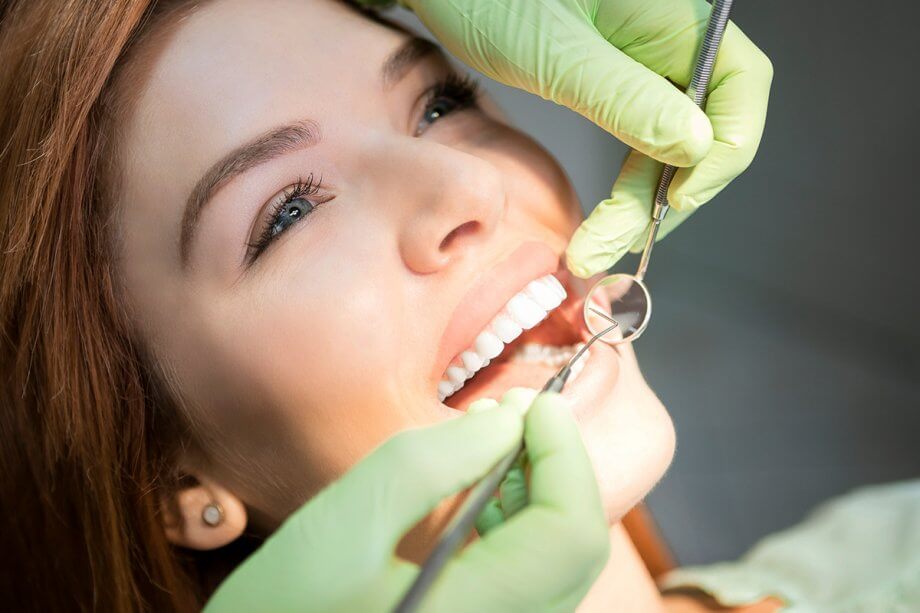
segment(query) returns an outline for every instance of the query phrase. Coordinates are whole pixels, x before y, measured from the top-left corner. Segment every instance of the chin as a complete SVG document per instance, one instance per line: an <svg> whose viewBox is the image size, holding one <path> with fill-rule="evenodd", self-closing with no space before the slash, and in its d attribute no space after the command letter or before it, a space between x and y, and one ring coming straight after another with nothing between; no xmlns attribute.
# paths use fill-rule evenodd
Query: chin
<svg viewBox="0 0 920 613"><path fill-rule="evenodd" d="M586 448L594 466L602 499L609 522L614 525L649 493L665 474L673 459L676 440L672 421L664 407L638 373L638 368L631 364L628 369L636 371L636 377L623 375L606 411L598 414L597 418L578 422Z"/></svg>

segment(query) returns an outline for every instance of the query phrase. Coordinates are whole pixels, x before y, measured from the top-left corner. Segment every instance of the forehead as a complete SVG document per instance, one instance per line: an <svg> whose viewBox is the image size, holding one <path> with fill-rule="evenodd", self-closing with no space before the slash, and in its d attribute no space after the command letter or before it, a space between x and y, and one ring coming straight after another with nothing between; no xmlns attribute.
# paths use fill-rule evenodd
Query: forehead
<svg viewBox="0 0 920 613"><path fill-rule="evenodd" d="M311 107L320 107L333 101L341 104L341 95L350 83L364 87L377 78L380 58L401 41L404 35L374 22L333 0L215 0L176 23L174 34L164 46L151 71L141 103L149 110L153 107L171 109L174 124L191 118L213 128L222 128L222 122L245 125L260 124L259 119L267 113L278 115L279 108L296 107L302 113L305 100L291 100L284 93L302 94L308 90Z"/></svg>

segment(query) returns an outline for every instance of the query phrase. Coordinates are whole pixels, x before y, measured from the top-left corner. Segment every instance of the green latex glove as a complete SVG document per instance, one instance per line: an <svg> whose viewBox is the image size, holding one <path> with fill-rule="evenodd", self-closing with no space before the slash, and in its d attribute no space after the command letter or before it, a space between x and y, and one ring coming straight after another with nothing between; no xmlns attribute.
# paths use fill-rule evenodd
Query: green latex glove
<svg viewBox="0 0 920 613"><path fill-rule="evenodd" d="M416 565L396 557L395 549L402 536L444 498L473 484L520 440L522 431L532 459L529 504L509 520L466 548L447 565L423 604L426 611L571 611L583 597L605 564L609 549L606 524L593 471L567 403L555 393L542 395L522 420L529 396L513 393L499 403L481 400L476 411L444 423L396 435L298 510L259 549L227 578L205 608L212 613L232 611L389 611L394 607L419 571Z"/></svg>
<svg viewBox="0 0 920 613"><path fill-rule="evenodd" d="M672 208L658 236L663 237L746 169L754 157L763 131L773 67L764 54L732 23L726 30L712 79L706 115L682 93L689 81L711 7L705 0L400 0L412 9L431 31L459 59L495 80L533 93L573 109L635 149L621 169L610 198L602 201L574 235L566 253L569 268L578 276L587 277L613 266L630 249L641 250L663 161L684 168L677 173L668 193Z"/></svg>

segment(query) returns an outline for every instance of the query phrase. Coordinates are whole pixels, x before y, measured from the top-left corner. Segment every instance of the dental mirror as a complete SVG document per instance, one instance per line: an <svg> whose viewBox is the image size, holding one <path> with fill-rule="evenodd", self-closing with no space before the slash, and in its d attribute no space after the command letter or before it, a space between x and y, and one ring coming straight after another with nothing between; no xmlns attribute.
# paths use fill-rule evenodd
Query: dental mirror
<svg viewBox="0 0 920 613"><path fill-rule="evenodd" d="M591 289L587 295L584 304L584 321L591 335L595 335L609 327L610 322L603 313L619 324L618 329L612 333L600 337L600 341L613 345L635 340L645 331L651 316L651 298L648 288L642 280L630 274L613 274L601 278Z"/></svg>
<svg viewBox="0 0 920 613"><path fill-rule="evenodd" d="M585 297L583 312L584 320L590 335L597 335L609 326L609 321L593 308L610 315L619 325L613 333L599 337L602 342L613 345L636 340L647 328L651 315L651 297L644 280L650 257L660 225L669 210L668 190L677 170L675 166L665 165L656 189L649 230L638 269L635 275L623 274L612 274L599 279ZM703 109L717 54L728 20L733 0L713 0L708 24L696 61L694 71L686 92L696 105Z"/></svg>

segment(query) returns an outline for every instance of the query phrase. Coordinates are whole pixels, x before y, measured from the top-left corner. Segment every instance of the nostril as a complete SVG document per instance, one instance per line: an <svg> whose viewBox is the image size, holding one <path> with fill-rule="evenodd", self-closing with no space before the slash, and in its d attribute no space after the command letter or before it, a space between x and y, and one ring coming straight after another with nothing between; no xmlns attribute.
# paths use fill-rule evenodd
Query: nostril
<svg viewBox="0 0 920 613"><path fill-rule="evenodd" d="M438 249L442 252L450 251L457 241L468 235L476 233L480 230L480 222L476 221L470 221L462 224L453 229L449 234L445 236Z"/></svg>

